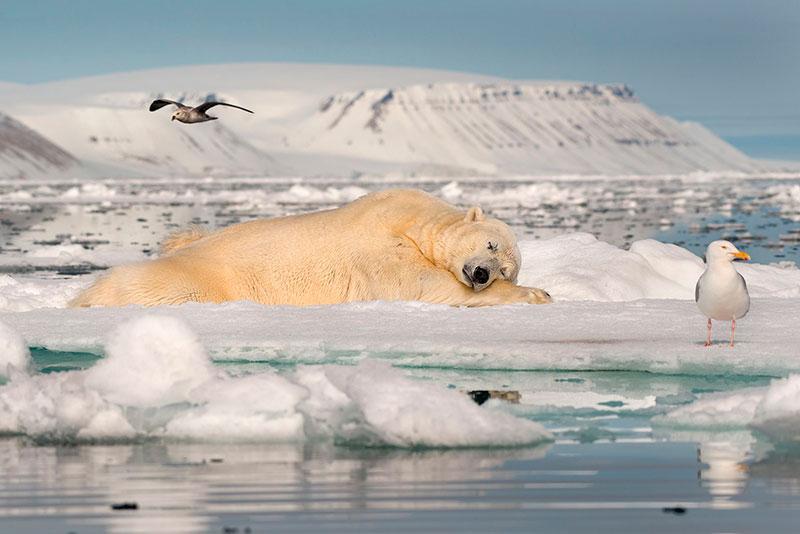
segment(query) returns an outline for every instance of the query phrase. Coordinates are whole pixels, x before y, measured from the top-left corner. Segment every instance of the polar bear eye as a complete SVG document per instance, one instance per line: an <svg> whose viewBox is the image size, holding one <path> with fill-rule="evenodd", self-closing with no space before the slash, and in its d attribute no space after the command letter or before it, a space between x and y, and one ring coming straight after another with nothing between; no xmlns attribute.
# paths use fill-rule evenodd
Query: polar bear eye
<svg viewBox="0 0 800 534"><path fill-rule="evenodd" d="M495 252L497 251L498 247L497 243L491 242L490 240L487 245L488 250Z"/></svg>

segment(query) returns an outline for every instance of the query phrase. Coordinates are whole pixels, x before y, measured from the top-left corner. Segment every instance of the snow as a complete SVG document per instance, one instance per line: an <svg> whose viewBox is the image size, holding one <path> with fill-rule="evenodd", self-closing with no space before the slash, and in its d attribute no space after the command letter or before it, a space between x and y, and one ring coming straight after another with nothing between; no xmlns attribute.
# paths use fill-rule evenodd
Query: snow
<svg viewBox="0 0 800 534"><path fill-rule="evenodd" d="M179 67L108 75L32 85L4 91L3 110L85 162L125 176L202 175L356 175L366 173L383 175L564 174L652 174L703 171L751 172L766 169L695 123L682 123L654 113L622 87L574 82L537 82L509 80L466 73L387 67L257 63ZM196 125L170 123L167 112L148 113L147 106L156 97L198 103L207 99L219 99L254 109L255 115L215 108L220 121Z"/></svg>
<svg viewBox="0 0 800 534"><path fill-rule="evenodd" d="M551 439L551 435L538 424L494 408L479 408L467 395L436 385L410 380L384 362L365 361L354 367L333 366L300 368L285 376L269 371L239 377L213 367L196 335L184 321L175 317L141 314L116 328L105 343L106 359L86 370L34 375L13 372L8 382L0 387L0 433L22 434L41 440L127 440L149 436L173 440L291 442L325 438L369 446L426 447L506 446L536 443ZM1 340L15 343L19 336L4 326ZM13 347L16 357L20 356L19 347Z"/></svg>
<svg viewBox="0 0 800 534"><path fill-rule="evenodd" d="M56 307L63 308L86 285L87 277L82 278L59 279L46 279L16 275L0 274L0 309L6 311L25 311L48 307Z"/></svg>
<svg viewBox="0 0 800 534"><path fill-rule="evenodd" d="M87 372L85 384L116 404L135 407L162 406L187 400L189 392L210 379L213 374L211 363L198 339L185 323L173 317L148 315L120 325L111 335L105 346L107 358L99 362ZM136 384L135 389L129 386Z"/></svg>
<svg viewBox="0 0 800 534"><path fill-rule="evenodd" d="M598 240L589 233L572 233L545 240L527 240L519 242L524 264L519 277L519 284L545 288L556 298L562 300L627 301L639 299L693 299L696 282L704 270L703 260L682 247L650 239L635 241L628 251ZM800 297L800 269L791 264L783 266L751 264L737 264L736 268L745 278L753 297Z"/></svg>
<svg viewBox="0 0 800 534"><path fill-rule="evenodd" d="M83 170L75 157L30 128L11 117L0 112L0 179L17 179L50 177L78 172ZM0 86L0 91L7 89Z"/></svg>
<svg viewBox="0 0 800 534"><path fill-rule="evenodd" d="M336 354L357 353L358 358L373 357L407 365L518 369L638 370L665 373L722 373L780 375L800 370L794 347L800 342L793 318L800 314L800 270L794 265L736 265L747 281L753 301L750 314L738 324L739 343L735 349L702 349L705 320L693 301L694 286L703 268L702 260L681 247L652 240L637 241L627 251L599 240L588 234L572 233L545 240L520 241L523 263L519 283L547 289L557 302L546 306L505 306L481 309L463 309L420 303L370 302L303 308L261 306L251 303L193 304L163 309L187 321L199 334L201 343L214 358L263 359L288 362L338 362ZM0 319L21 332L31 345L57 350L103 353L105 334L140 313L137 307L114 309L63 309L67 302L99 275L95 274L61 280L51 280L15 275L0 276ZM725 337L727 324L718 322L716 335Z"/></svg>
<svg viewBox="0 0 800 534"><path fill-rule="evenodd" d="M674 427L727 428L754 428L768 435L774 441L800 441L800 374L792 374L786 378L774 380L769 386L760 388L749 388L707 395L687 406L683 406L655 419L658 424Z"/></svg>
<svg viewBox="0 0 800 534"><path fill-rule="evenodd" d="M636 100L628 89L619 86L558 82L526 82L502 81L491 83L444 83L399 87L367 88L328 97L314 115L305 120L288 139L287 144L325 153L367 157L380 161L399 161L424 165L456 166L486 173L565 172L647 173L723 169L756 170L757 164L697 124L685 124L656 114Z"/></svg>
<svg viewBox="0 0 800 534"><path fill-rule="evenodd" d="M600 241L589 233L570 233L544 240L520 240L519 245L522 256L522 268L517 281L522 285L544 288L559 301L586 300L604 302L621 302L642 299L693 299L695 283L704 270L703 260L682 247L649 239L634 242L628 250ZM46 307L62 307L98 275L94 274L60 281L15 275L0 275L0 311L22 311ZM92 250L73 244L39 247L21 256L6 255L0 265L70 265L75 263L105 266L147 259L143 254L133 251L121 252L108 246ZM736 267L745 278L752 297L800 297L800 269L790 261L778 265L748 264L737 263ZM297 185L277 196L280 202L344 202L361 195L364 191L357 187L321 190Z"/></svg>
<svg viewBox="0 0 800 534"><path fill-rule="evenodd" d="M200 304L154 309L67 309L67 302L102 273L66 277L55 273L144 260L164 233L195 218L218 226L255 216L270 216L333 207L371 191L408 180L398 176L355 179L243 177L235 180L193 177L79 182L59 178L32 183L2 182L0 201L15 222L0 265L13 273L0 276L0 430L53 441L166 439L184 441L327 442L400 447L462 447L511 445L539 441L548 435L531 420L558 421L557 435L605 436L588 421L576 422L576 414L600 414L607 418L644 417L674 411L657 419L656 434L672 439L683 432L730 433L755 428L778 441L794 439L796 384L704 395L692 405L699 391L765 384L768 378L799 374L797 318L800 314L800 269L792 262L735 264L748 283L753 300L750 313L737 326L737 347L727 348L728 324L715 324L716 346L704 349L705 320L693 301L695 283L703 269L703 259L681 247L648 238L620 247L569 227L585 228L619 244L625 234L653 235L653 231L630 232L630 224L683 225L681 213L777 206L786 217L796 211L795 184L729 180L717 172L678 177L675 183L601 181L571 175L537 181L510 175L495 183L482 178L426 177L425 188L461 207L477 204L515 226L523 259L519 283L545 288L557 299L553 305L463 309L419 303L370 302L303 308L260 306L252 303ZM31 375L29 348L97 354L105 357L88 370ZM518 389L523 395L520 406L492 401L478 408L462 394L467 383L471 389ZM624 221L599 230L587 213L604 210ZM555 238L533 240L521 228L531 221ZM56 369L75 356L49 352L47 366ZM714 203L727 192L738 198ZM721 180L711 189L701 185L710 180Z"/></svg>
<svg viewBox="0 0 800 534"><path fill-rule="evenodd" d="M14 373L15 369L21 371L26 369L29 363L30 355L27 343L23 337L4 323L0 322L0 376L8 376Z"/></svg>

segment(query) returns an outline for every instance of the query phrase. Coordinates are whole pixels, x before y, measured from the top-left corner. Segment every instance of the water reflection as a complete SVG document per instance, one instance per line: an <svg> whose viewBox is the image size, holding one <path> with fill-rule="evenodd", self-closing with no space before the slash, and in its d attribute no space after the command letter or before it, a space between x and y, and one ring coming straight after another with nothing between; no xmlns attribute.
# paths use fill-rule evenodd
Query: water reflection
<svg viewBox="0 0 800 534"><path fill-rule="evenodd" d="M544 528L590 527L603 513L631 514L630 528L645 527L661 509L677 506L690 510L704 509L722 514L745 509L757 510L778 503L784 508L800 507L800 463L792 453L767 454L748 432L697 435L697 441L639 443L563 444L546 447L497 450L440 450L352 449L329 445L300 445L149 443L117 445L36 446L16 438L0 439L0 527L9 532L64 530L66 524L76 533L94 529L115 532L219 532L225 527L261 531L288 527L313 531L324 527L353 528L398 521L407 530L428 530L434 525L444 530L525 531L536 520ZM111 503L137 503L138 510L111 511ZM750 478L770 481L766 492ZM673 434L670 439L691 439L691 435ZM718 525L724 525L729 516L720 515Z"/></svg>

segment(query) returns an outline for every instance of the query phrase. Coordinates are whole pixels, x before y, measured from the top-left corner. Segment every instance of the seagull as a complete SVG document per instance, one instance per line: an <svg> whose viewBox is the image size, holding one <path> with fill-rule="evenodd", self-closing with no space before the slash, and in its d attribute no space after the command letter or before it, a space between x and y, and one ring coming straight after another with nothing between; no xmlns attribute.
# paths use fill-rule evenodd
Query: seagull
<svg viewBox="0 0 800 534"><path fill-rule="evenodd" d="M163 107L171 104L177 106L178 109L173 113L171 120L176 120L188 124L215 120L219 117L210 116L206 114L206 111L215 106L221 105L236 108L252 114L252 111L242 107L222 102L214 102L216 101L205 102L193 108L187 106L182 103L170 100L162 99L156 99L150 105L149 110L153 112Z"/></svg>
<svg viewBox="0 0 800 534"><path fill-rule="evenodd" d="M750 305L750 300L745 280L732 265L733 261L739 259L747 261L751 259L747 253L740 251L729 241L717 240L708 245L706 253L706 269L697 281L695 292L695 300L701 312L708 317L706 347L711 346L712 326L712 320L731 321L730 347L734 347L734 337L736 325L736 320L746 315Z"/></svg>

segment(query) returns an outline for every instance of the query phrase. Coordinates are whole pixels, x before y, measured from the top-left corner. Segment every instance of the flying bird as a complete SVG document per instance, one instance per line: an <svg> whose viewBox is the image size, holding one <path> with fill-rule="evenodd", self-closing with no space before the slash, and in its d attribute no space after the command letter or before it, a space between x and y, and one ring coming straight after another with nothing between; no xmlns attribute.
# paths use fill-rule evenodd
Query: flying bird
<svg viewBox="0 0 800 534"><path fill-rule="evenodd" d="M177 106L177 110L172 114L171 121L177 120L188 124L215 120L219 117L209 116L206 112L211 108L219 105L231 107L245 111L252 114L254 111L238 106L222 102L214 102L216 101L205 102L193 108L185 105L179 102L163 99L156 99L150 105L149 109L152 113L163 107L171 104Z"/></svg>
<svg viewBox="0 0 800 534"><path fill-rule="evenodd" d="M736 324L736 320L746 315L749 310L750 298L744 277L736 271L732 264L734 260L749 260L750 256L746 253L738 250L731 242L719 240L709 244L706 253L706 269L697 281L695 292L695 300L700 310L708 319L707 327L708 331L705 346L711 346L712 326L712 320L731 321L730 347L734 347L734 339Z"/></svg>

